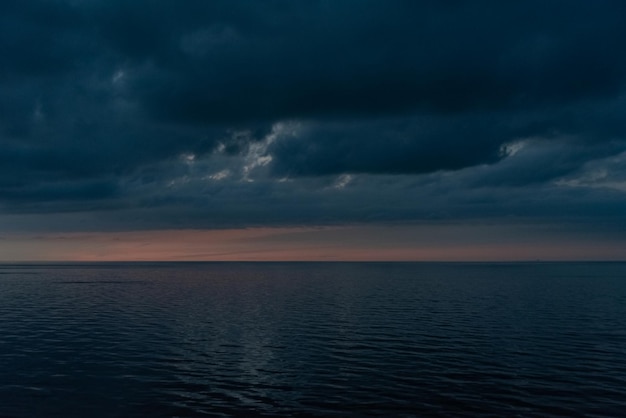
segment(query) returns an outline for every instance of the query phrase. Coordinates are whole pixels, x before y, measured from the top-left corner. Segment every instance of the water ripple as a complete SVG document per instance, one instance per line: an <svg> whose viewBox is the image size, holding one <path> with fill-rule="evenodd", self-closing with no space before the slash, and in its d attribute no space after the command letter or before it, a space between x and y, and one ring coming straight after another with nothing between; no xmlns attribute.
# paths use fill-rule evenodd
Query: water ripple
<svg viewBox="0 0 626 418"><path fill-rule="evenodd" d="M95 417L288 416L498 416L622 416L626 404L626 264L299 264L227 264L129 265L3 266L0 272L0 371L0 417L90 416Z"/></svg>

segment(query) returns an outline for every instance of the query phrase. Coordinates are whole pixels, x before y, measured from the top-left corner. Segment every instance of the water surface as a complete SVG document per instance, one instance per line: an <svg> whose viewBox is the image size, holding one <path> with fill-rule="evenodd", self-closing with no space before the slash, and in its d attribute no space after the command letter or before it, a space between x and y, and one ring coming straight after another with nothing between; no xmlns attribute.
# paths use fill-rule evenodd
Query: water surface
<svg viewBox="0 0 626 418"><path fill-rule="evenodd" d="M614 263L439 264L435 263L164 263L148 264L0 265L0 417L348 416L622 416L626 410L626 264Z"/></svg>

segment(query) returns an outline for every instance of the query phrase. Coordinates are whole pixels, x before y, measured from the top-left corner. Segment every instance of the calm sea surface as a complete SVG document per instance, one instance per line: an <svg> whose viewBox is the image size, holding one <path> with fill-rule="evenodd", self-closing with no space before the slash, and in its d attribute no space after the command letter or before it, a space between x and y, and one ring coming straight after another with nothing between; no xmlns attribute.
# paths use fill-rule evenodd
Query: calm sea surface
<svg viewBox="0 0 626 418"><path fill-rule="evenodd" d="M615 416L626 416L626 263L437 264L433 263L245 263L163 264L51 265L0 265L0 417L336 416Z"/></svg>

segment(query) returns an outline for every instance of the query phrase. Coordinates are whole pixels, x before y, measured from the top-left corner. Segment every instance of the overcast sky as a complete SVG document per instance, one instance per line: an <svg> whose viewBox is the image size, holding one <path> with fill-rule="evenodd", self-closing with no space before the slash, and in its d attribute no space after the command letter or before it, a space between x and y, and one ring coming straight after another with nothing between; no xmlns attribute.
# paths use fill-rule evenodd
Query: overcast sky
<svg viewBox="0 0 626 418"><path fill-rule="evenodd" d="M619 0L506 1L416 0L184 0L2 0L0 10L0 260L127 259L626 259L626 2ZM158 251L144 250L158 242Z"/></svg>

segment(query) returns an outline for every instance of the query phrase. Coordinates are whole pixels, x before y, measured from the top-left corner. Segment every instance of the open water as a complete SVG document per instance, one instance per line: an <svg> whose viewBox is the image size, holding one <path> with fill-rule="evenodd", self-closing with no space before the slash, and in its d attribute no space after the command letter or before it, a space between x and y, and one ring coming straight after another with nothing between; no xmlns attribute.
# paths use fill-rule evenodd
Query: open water
<svg viewBox="0 0 626 418"><path fill-rule="evenodd" d="M0 265L0 417L93 417L298 416L348 417L353 416L507 416L530 417L569 416L626 417L626 264L614 263L450 263L163 263L151 264Z"/></svg>

